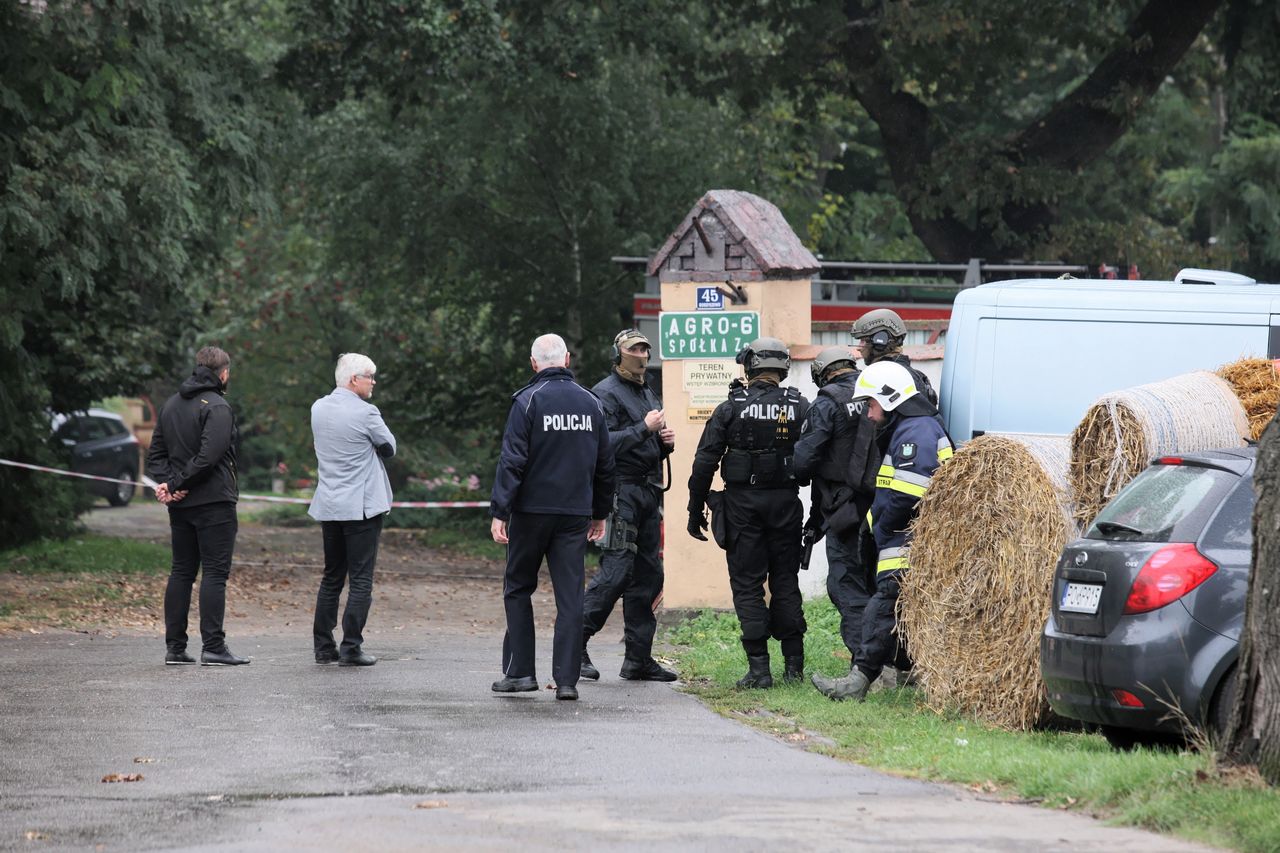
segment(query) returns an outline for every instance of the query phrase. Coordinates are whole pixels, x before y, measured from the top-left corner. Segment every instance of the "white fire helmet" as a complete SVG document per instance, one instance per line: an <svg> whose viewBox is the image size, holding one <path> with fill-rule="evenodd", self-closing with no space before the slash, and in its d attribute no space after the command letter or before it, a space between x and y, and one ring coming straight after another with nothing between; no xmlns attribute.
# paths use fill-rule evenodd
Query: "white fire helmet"
<svg viewBox="0 0 1280 853"><path fill-rule="evenodd" d="M897 363L889 361L882 361L871 365L862 371L856 383L854 399L875 399L886 412L892 412L904 402L918 394L915 379L909 370Z"/></svg>

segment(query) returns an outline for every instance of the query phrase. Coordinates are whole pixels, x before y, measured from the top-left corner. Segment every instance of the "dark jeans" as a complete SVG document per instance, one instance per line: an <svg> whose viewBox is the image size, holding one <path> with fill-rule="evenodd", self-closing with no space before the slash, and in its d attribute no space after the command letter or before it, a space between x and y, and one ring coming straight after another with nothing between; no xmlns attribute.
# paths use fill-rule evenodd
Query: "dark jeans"
<svg viewBox="0 0 1280 853"><path fill-rule="evenodd" d="M348 586L348 596L342 619L343 638L339 652L343 656L354 655L360 651L363 640L362 634L371 605L374 568L384 515L368 519L347 521L322 521L322 528L325 566L317 597L313 628L314 648L317 655L330 654L335 650L333 631L336 625L339 599L345 582Z"/></svg>
<svg viewBox="0 0 1280 853"><path fill-rule="evenodd" d="M864 612L862 641L854 657L854 663L870 681L875 681L887 664L900 669L911 669L911 663L908 652L897 631L896 607L900 592L900 578L902 569L878 573L876 580L876 589Z"/></svg>
<svg viewBox="0 0 1280 853"><path fill-rule="evenodd" d="M200 623L203 652L220 653L226 647L223 626L225 610L225 593L238 526L235 502L218 502L186 508L173 504L169 509L172 549L172 566L164 597L166 644L169 651L184 652L188 641L187 629L193 584L198 573L202 573L199 595Z"/></svg>
<svg viewBox="0 0 1280 853"><path fill-rule="evenodd" d="M618 488L618 517L636 528L632 534L636 550L625 549L608 550L603 553L599 569L588 584L584 601L584 644L603 627L620 597L623 602L625 653L627 659L642 663L650 659L657 623L653 605L662 592L664 579L662 563L659 556L661 493L657 487L646 484L621 483Z"/></svg>
<svg viewBox="0 0 1280 853"><path fill-rule="evenodd" d="M862 640L863 614L868 602L875 590L873 572L868 569L856 544L858 533L854 532L855 545L851 546L830 531L825 538L828 571L826 585L830 599L840 615L840 628L842 640L851 654L855 654Z"/></svg>
<svg viewBox="0 0 1280 853"><path fill-rule="evenodd" d="M798 581L799 565L803 551L801 539L803 511L796 491L788 489L746 489L729 487L724 496L728 540L727 561L733 602L741 627L742 644L749 655L766 654L768 637L779 639L784 656L803 655L803 637L806 627ZM767 581L771 600L766 605L764 591Z"/></svg>
<svg viewBox="0 0 1280 853"><path fill-rule="evenodd" d="M514 513L507 524L509 539L503 597L507 624L502 653L503 674L512 677L535 677L535 630L531 597L537 586L538 575L544 556L548 565L557 608L553 642L552 675L557 686L574 686L579 681L582 647L584 562L590 518L576 516Z"/></svg>

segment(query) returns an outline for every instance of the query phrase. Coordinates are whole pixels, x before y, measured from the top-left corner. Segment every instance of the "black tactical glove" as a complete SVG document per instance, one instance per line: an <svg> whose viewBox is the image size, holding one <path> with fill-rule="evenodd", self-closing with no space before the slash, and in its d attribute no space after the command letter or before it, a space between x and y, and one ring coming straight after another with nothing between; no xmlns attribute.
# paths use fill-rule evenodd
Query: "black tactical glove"
<svg viewBox="0 0 1280 853"><path fill-rule="evenodd" d="M694 510L690 509L687 530L690 535L696 539L703 541L707 541L707 537L702 533L708 528L708 524L701 510Z"/></svg>

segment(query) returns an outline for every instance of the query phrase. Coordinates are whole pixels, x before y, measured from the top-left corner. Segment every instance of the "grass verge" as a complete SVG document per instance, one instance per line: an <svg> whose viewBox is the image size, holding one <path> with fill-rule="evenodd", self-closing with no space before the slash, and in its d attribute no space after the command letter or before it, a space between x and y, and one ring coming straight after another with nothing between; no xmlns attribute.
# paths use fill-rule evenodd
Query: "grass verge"
<svg viewBox="0 0 1280 853"><path fill-rule="evenodd" d="M42 540L0 552L0 571L24 575L43 574L98 574L102 573L153 574L167 573L170 565L170 552L167 546L147 542L85 534L62 540Z"/></svg>
<svg viewBox="0 0 1280 853"><path fill-rule="evenodd" d="M732 686L747 668L734 616L705 612L673 628L665 639L674 647L689 690L720 713L836 757L900 775L959 784L987 794L1091 814L1119 825L1135 826L1196 841L1246 851L1280 850L1280 791L1267 787L1254 772L1218 770L1212 756L1189 752L1139 750L1115 753L1100 735L1066 731L1005 732L957 715L940 716L925 708L920 693L913 689L875 689L864 703L835 703L822 696L808 683L740 692ZM849 670L849 655L839 640L838 615L826 600L807 603L806 670L842 676ZM780 685L781 654L775 643L771 643L775 682Z"/></svg>

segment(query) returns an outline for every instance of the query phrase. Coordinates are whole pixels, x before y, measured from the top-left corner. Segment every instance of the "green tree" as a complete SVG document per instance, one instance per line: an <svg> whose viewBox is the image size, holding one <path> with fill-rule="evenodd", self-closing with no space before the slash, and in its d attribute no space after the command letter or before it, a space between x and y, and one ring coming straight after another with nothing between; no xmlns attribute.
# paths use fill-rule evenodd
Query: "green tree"
<svg viewBox="0 0 1280 853"><path fill-rule="evenodd" d="M648 254L707 187L734 186L772 195L787 182L795 161L787 137L743 122L733 103L710 104L668 84L663 56L625 45L618 17L600 3L464 3L450 7L426 0L379 11L353 0L346 3L299 3L293 7L302 40L279 63L280 73L316 117L297 179L313 196L332 271L350 284L368 328L364 340L387 382L380 387L384 410L418 447L458 430L482 430L491 443L504 418L509 391L527 379L527 344L541 331L560 331L577 355L584 382L604 375L608 342L630 318L631 290L609 258L620 253Z"/></svg>
<svg viewBox="0 0 1280 853"><path fill-rule="evenodd" d="M0 372L0 458L55 462L47 445L49 410L71 411L102 397L136 392L154 378L175 369L200 326L200 305L194 303L192 282L204 274L218 250L219 228L228 216L261 203L266 165L260 154L271 127L254 105L255 67L218 40L202 8L149 0L0 4ZM0 545L66 529L73 521L62 484L5 469L0 470L0 501L4 506Z"/></svg>

